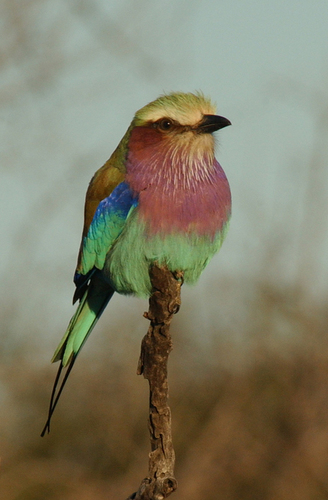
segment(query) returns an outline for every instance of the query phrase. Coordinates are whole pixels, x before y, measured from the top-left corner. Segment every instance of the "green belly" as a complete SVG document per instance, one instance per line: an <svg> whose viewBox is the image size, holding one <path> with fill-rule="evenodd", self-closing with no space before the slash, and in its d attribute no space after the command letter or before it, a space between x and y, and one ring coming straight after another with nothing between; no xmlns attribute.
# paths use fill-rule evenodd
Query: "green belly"
<svg viewBox="0 0 328 500"><path fill-rule="evenodd" d="M209 237L193 234L170 234L166 236L159 234L148 236L143 222L139 220L137 212L134 212L128 219L123 231L113 246L106 259L103 274L117 292L123 294L133 294L143 297L148 297L151 293L151 285L149 275L149 269L153 263L167 266L170 271L183 271L185 283L195 283L210 260L221 246L228 228L228 223L224 228L214 239Z"/></svg>

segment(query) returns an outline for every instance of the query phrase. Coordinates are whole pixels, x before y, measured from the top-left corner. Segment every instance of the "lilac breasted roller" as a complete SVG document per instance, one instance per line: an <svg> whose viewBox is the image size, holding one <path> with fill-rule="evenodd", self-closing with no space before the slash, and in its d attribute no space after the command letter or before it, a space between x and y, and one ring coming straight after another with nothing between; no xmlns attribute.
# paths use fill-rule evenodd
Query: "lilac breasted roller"
<svg viewBox="0 0 328 500"><path fill-rule="evenodd" d="M93 176L86 194L83 233L74 280L76 287L73 302L80 302L52 359L53 363L60 360L60 365L52 393L48 419L42 435L49 429L51 417L68 376L79 352L114 293L131 294L147 298L152 292L149 271L154 263L166 266L171 272L182 271L185 283L194 283L222 244L227 232L231 211L231 197L229 185L224 172L214 155L214 132L231 124L229 120L215 114L215 108L209 99L198 93L172 93L161 97L137 111L126 133L110 158ZM56 390L63 367L67 369L57 395Z"/></svg>

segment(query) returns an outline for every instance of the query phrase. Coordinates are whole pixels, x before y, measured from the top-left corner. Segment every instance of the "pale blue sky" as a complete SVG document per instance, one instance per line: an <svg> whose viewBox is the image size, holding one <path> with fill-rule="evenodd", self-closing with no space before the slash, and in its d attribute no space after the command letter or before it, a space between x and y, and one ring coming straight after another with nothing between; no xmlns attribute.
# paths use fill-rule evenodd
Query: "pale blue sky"
<svg viewBox="0 0 328 500"><path fill-rule="evenodd" d="M233 275L249 280L262 276L284 285L298 280L309 288L309 294L327 294L327 189L327 138L328 84L328 3L324 1L224 1L167 0L71 2L47 0L20 12L13 6L0 6L4 27L1 35L6 56L0 69L1 113L0 127L4 138L1 150L1 217L3 283L14 291L18 309L24 314L42 300L45 316L52 317L54 330L65 326L71 312L70 299L73 289L71 282L81 231L84 194L92 174L108 158L127 128L135 111L164 92L201 90L217 103L219 113L229 118L234 125L219 133L217 156L230 179L233 195L233 215L230 233L224 247L200 282L198 290L205 293L219 285L220 276ZM318 194L318 200L310 199L311 229L304 231L304 213L308 211L307 189L312 162L319 162L320 169L312 191ZM309 234L315 242L309 248L307 241ZM56 318L55 309L64 312ZM184 292L193 296L197 291ZM32 290L26 299L26 289ZM306 261L310 269L304 271Z"/></svg>

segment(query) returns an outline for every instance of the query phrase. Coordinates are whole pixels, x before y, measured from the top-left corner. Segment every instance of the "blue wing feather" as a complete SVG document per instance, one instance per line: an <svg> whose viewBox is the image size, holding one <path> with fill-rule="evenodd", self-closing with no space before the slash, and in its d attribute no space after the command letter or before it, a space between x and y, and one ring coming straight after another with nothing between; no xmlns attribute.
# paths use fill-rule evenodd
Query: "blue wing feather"
<svg viewBox="0 0 328 500"><path fill-rule="evenodd" d="M83 286L85 280L89 278L90 274L94 268L102 269L104 265L107 253L122 231L130 212L138 203L137 195L134 194L127 182L122 182L114 189L110 195L99 203L89 228L87 235L83 238L82 247L81 266L79 272L75 273L74 281L77 286Z"/></svg>

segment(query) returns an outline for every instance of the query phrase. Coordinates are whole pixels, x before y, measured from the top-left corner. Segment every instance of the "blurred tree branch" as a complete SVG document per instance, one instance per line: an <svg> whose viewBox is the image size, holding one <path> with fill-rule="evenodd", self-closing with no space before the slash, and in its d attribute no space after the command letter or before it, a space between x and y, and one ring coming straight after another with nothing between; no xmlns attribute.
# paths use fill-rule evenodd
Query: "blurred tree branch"
<svg viewBox="0 0 328 500"><path fill-rule="evenodd" d="M170 325L173 315L178 312L181 303L180 292L183 281L183 272L172 273L166 268L159 267L155 265L150 273L153 291L149 301L149 311L143 315L150 320L150 325L147 333L142 341L137 373L142 374L149 382L150 397L149 402L149 428L151 444L151 452L149 456L149 475L142 481L138 491L132 494L128 500L154 500L166 498L177 488L177 482L174 476L175 455L172 442L171 419L171 412L167 403L168 397L167 363L169 354L172 349L172 341L170 333Z"/></svg>

